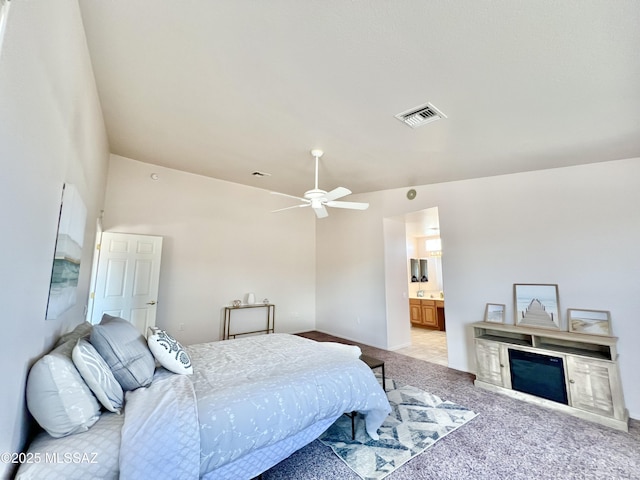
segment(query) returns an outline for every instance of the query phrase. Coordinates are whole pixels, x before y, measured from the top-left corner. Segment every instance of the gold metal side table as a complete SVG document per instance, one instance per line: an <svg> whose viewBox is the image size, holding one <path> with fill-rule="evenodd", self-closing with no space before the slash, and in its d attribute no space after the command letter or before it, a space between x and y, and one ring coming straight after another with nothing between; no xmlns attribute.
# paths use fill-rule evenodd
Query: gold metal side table
<svg viewBox="0 0 640 480"><path fill-rule="evenodd" d="M275 333L275 304L251 304L249 305L241 305L237 307L231 306L224 306L224 319L223 340L234 338L239 335L245 335L259 333ZM249 309L253 309L255 308L262 308L266 309L266 328L251 331L230 333L232 316L233 311Z"/></svg>

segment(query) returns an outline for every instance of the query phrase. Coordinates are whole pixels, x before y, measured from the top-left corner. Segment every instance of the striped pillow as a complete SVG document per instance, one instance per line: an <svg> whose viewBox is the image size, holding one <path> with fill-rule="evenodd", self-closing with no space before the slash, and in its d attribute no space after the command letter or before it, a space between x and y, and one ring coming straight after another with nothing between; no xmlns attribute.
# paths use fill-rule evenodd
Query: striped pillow
<svg viewBox="0 0 640 480"><path fill-rule="evenodd" d="M123 405L124 394L122 389L105 361L91 344L85 338L80 338L77 343L72 352L72 358L75 365L84 380L103 406L108 410L119 414Z"/></svg>

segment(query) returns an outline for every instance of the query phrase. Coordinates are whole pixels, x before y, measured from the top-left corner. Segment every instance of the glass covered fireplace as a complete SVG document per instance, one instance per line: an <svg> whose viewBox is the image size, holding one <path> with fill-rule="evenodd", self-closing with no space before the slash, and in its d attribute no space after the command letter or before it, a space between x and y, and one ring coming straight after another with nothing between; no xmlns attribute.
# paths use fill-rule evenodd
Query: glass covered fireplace
<svg viewBox="0 0 640 480"><path fill-rule="evenodd" d="M549 356L520 350L508 349L512 385L512 389L567 405L568 401L564 374L563 359L559 357Z"/></svg>

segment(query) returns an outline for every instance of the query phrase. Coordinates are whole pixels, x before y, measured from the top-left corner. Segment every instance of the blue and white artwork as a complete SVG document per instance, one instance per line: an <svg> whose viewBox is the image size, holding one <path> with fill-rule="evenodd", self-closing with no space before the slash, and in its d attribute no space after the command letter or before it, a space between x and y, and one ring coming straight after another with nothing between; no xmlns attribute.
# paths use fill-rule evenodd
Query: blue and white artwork
<svg viewBox="0 0 640 480"><path fill-rule="evenodd" d="M557 285L537 284L515 284L514 286L516 321L516 325L524 325L542 328L561 329L561 320L559 315L558 296L558 292Z"/></svg>
<svg viewBox="0 0 640 480"><path fill-rule="evenodd" d="M63 188L62 202L61 206L51 279L49 297L47 306L46 319L54 319L76 304L76 294L80 269L87 212L86 208L74 185L65 184Z"/></svg>

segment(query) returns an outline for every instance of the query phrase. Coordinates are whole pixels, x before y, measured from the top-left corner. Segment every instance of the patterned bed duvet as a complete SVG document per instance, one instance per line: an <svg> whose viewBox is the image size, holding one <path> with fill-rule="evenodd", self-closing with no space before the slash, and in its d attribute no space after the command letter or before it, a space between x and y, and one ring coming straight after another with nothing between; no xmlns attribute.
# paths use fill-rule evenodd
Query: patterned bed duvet
<svg viewBox="0 0 640 480"><path fill-rule="evenodd" d="M42 432L34 441L29 450L32 454L56 451L61 455L78 451L94 454L93 463L42 463L20 470L17 479L46 478L114 478L128 479L159 478L186 479L252 478L316 438L344 412L358 411L364 415L366 431L377 440L377 431L391 410L387 398L370 369L358 359L360 352L358 347L315 341L287 334L272 334L197 345L187 347L194 369L192 376L175 375L159 367L150 387L127 392L124 415L103 413L101 418L88 432L55 439Z"/></svg>

